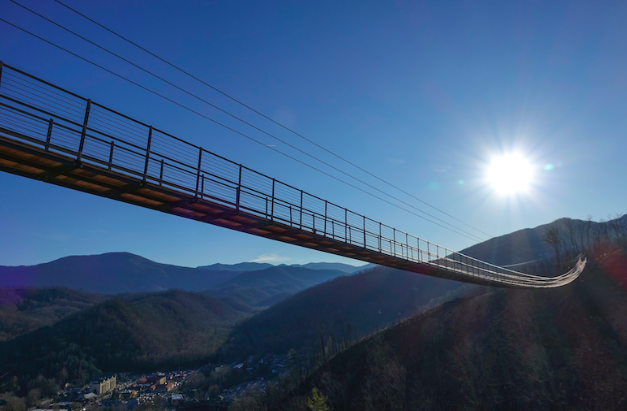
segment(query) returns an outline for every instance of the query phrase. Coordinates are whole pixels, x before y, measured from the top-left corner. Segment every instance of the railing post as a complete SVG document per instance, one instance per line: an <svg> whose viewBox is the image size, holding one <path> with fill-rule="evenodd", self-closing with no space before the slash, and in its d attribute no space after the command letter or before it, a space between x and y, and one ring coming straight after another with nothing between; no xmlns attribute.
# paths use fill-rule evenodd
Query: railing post
<svg viewBox="0 0 627 411"><path fill-rule="evenodd" d="M345 207L345 243L348 239L348 226L347 217L348 211Z"/></svg>
<svg viewBox="0 0 627 411"><path fill-rule="evenodd" d="M324 225L324 235L326 238L327 234L327 216L328 202L329 201L325 200L325 208Z"/></svg>
<svg viewBox="0 0 627 411"><path fill-rule="evenodd" d="M164 167L164 161L165 160L161 159L160 164L160 172L159 181L159 185L162 186L163 179Z"/></svg>
<svg viewBox="0 0 627 411"><path fill-rule="evenodd" d="M393 254L395 258L396 256L396 243L395 228L393 228Z"/></svg>
<svg viewBox="0 0 627 411"><path fill-rule="evenodd" d="M51 139L52 130L53 126L53 122L54 122L53 118L50 118L47 131L47 134L45 146L45 151L49 151L49 147ZM1 69L1 65L0 67Z"/></svg>
<svg viewBox="0 0 627 411"><path fill-rule="evenodd" d="M409 246L408 237L408 233L406 233L406 259L410 258L409 257Z"/></svg>
<svg viewBox="0 0 627 411"><path fill-rule="evenodd" d="M144 172L142 184L144 187L146 184L147 178L147 174L149 163L150 151L151 147L151 143L153 128L152 126L149 126L148 140L147 141L146 156L144 168Z"/></svg>
<svg viewBox="0 0 627 411"><path fill-rule="evenodd" d="M378 239L379 251L381 254L382 250L382 224L380 221L379 226L379 235Z"/></svg>
<svg viewBox="0 0 627 411"><path fill-rule="evenodd" d="M1 60L0 63L0 85L1 87L2 75L4 63Z"/></svg>
<svg viewBox="0 0 627 411"><path fill-rule="evenodd" d="M300 216L299 221L300 219L299 226L299 230L302 231L303 210L303 192L304 191L300 190Z"/></svg>
<svg viewBox="0 0 627 411"><path fill-rule="evenodd" d="M240 208L241 185L242 175L242 166L240 163L239 168L238 184L236 194L236 214L239 214Z"/></svg>
<svg viewBox="0 0 627 411"><path fill-rule="evenodd" d="M364 250L366 247L367 238L366 233L366 218L367 217L363 216L363 228L364 246Z"/></svg>
<svg viewBox="0 0 627 411"><path fill-rule="evenodd" d="M201 185L200 198L203 199L204 197L204 184L205 178L204 173L201 177Z"/></svg>
<svg viewBox="0 0 627 411"><path fill-rule="evenodd" d="M292 206L290 203L289 208L290 224L291 227L292 225Z"/></svg>
<svg viewBox="0 0 627 411"><path fill-rule="evenodd" d="M202 158L202 152L203 152L202 148L199 148L199 153L197 171L196 183L195 196L195 200L197 200L200 181L200 174Z"/></svg>
<svg viewBox="0 0 627 411"><path fill-rule="evenodd" d="M111 170L112 168L113 156L115 143L113 139L110 144L110 149L109 158L108 169Z"/></svg>
<svg viewBox="0 0 627 411"><path fill-rule="evenodd" d="M272 194L271 213L271 221L275 220L274 219L274 212L275 194L275 183L276 181L273 177L272 182Z"/></svg>
<svg viewBox="0 0 627 411"><path fill-rule="evenodd" d="M82 153L84 146L86 135L87 126L90 112L91 104L91 99L88 99L87 102L86 108L83 125L82 128L81 135L78 152L77 157L77 162L81 162Z"/></svg>

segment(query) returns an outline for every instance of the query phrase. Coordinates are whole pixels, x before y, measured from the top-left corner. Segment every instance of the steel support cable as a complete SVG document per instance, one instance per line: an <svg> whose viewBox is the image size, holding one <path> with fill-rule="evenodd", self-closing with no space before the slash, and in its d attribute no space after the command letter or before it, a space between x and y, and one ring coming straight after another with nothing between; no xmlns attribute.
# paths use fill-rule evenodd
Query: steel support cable
<svg viewBox="0 0 627 411"><path fill-rule="evenodd" d="M40 39L54 46L75 56L85 61L95 65L119 77L153 93L160 96L158 93L155 92L129 80L109 70L75 54L61 47L27 31L5 20L0 18L0 20L14 27L19 29ZM446 256L446 252L450 252L452 250L449 250L444 247L440 247L435 245L439 249L443 249L441 250L445 253L444 257ZM470 260L475 260L481 264L487 266L492 266L491 264L487 264L475 259L470 257ZM490 272L483 268L477 267L473 267L474 269L490 273ZM519 278L518 276L522 274L511 270L506 270L511 272ZM231 130L239 134L244 135L236 130ZM284 153L278 152L290 158L292 158ZM497 275L504 276L500 272L495 274ZM439 251L438 254L432 254L439 258ZM194 111L184 106L181 106L191 111ZM394 255L402 255L397 252L395 252ZM311 165L305 164L306 166L314 168ZM377 197L370 193L366 193L374 197ZM356 227L350 227L351 231ZM329 176L335 179L338 177ZM357 187L356 187L354 188L364 191ZM380 199L383 201L387 202L387 200ZM357 228L358 233L361 229ZM180 105L179 103L173 102L178 105ZM392 204L393 205L400 208L399 206ZM294 160L303 163L296 159ZM322 173L326 174L325 172L321 171ZM349 182L347 184L352 186ZM499 267L493 266L497 269ZM493 281L498 281L498 278L495 280ZM161 96L166 99L167 97ZM396 240L395 243L399 243ZM247 138L248 136L243 135ZM257 141L260 145L261 143ZM407 211L411 213L408 209ZM449 227L442 227L445 228Z"/></svg>
<svg viewBox="0 0 627 411"><path fill-rule="evenodd" d="M491 238L492 236L477 228L468 224L406 191L372 173L358 165L350 161L308 138L277 121L228 94L163 58L101 24L71 7L58 0L54 0L59 4L102 28L163 62L171 67L201 83L224 96L258 115L319 148L365 173L428 206L457 221Z"/></svg>
<svg viewBox="0 0 627 411"><path fill-rule="evenodd" d="M81 39L129 64L177 89L225 114L250 127L264 134L315 160L338 172L359 182L376 191L410 207L434 219L450 226L464 233L468 236L476 237L472 241L477 241L481 242L486 241L458 227L418 208L346 172L328 163L274 135L242 119L198 96L161 77L100 45L38 13L25 6L22 5L14 0L8 0L15 4Z"/></svg>

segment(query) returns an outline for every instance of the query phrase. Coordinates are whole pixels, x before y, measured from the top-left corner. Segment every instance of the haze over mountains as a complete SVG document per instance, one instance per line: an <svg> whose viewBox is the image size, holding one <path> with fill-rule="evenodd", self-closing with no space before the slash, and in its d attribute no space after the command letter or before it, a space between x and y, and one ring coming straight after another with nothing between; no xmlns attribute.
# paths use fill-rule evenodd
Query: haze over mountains
<svg viewBox="0 0 627 411"><path fill-rule="evenodd" d="M160 291L174 288L191 291L199 291L215 287L245 273L257 272L260 278L266 275L271 277L275 275L274 269L285 274L295 273L294 278L311 274L312 278L292 287L293 292L337 276L358 271L364 268L336 263L314 263L303 266L277 266L259 263L243 263L232 265L218 264L196 268L184 267L154 262L143 257L124 252L115 252L98 255L65 257L48 263L31 266L0 266L0 286L61 286L93 292L106 293ZM322 275L319 281L314 279L318 273L328 271L334 266L334 275Z"/></svg>
<svg viewBox="0 0 627 411"><path fill-rule="evenodd" d="M238 298L243 302L256 306L270 306L287 297L297 292L346 274L342 271L325 269L317 270L299 267L281 265L258 271L244 272L237 276L203 292L213 296Z"/></svg>
<svg viewBox="0 0 627 411"><path fill-rule="evenodd" d="M236 276L239 273L228 271L211 271L158 263L130 253L118 252L87 256L74 256L66 257L47 263L31 266L24 266L12 267L0 266L0 286L61 286L93 292L110 293L151 291L159 291L174 288L186 290L199 290L212 287Z"/></svg>
<svg viewBox="0 0 627 411"><path fill-rule="evenodd" d="M327 263L321 262L319 263L295 264L288 265L284 264L277 265L277 267L300 267L315 270L334 270L341 271L348 274L359 272L373 267L377 265L369 263L361 266L356 266L340 263ZM274 265L266 263L250 262L242 262L244 263L230 264L222 264L218 263L210 265L196 267L202 269L206 269L214 271L234 271L241 272L256 271L274 267Z"/></svg>

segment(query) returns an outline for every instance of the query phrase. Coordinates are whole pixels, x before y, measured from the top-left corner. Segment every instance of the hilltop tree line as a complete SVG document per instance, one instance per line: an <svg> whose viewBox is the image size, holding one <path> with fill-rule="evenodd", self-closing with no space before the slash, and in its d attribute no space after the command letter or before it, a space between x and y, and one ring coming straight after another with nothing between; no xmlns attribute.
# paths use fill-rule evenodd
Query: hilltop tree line
<svg viewBox="0 0 627 411"><path fill-rule="evenodd" d="M613 218L603 219L596 223L590 215L585 221L566 218L559 219L551 223L544 235L543 240L551 246L555 253L555 260L558 266L562 265L562 260L572 258L581 253L594 257L598 257L614 246L623 247L627 244L627 216L617 215Z"/></svg>

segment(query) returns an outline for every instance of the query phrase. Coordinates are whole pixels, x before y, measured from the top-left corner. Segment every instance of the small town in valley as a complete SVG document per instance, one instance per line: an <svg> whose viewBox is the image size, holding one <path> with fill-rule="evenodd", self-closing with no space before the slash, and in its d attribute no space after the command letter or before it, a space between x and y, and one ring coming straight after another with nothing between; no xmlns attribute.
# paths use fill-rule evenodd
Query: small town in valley
<svg viewBox="0 0 627 411"><path fill-rule="evenodd" d="M286 373L287 356L268 355L262 358L253 355L243 362L224 364L208 364L198 369L171 371L143 374L122 373L106 375L82 386L68 384L53 398L43 398L38 401L36 407L30 407L26 411L74 411L166 409L171 410L192 408L199 406L217 410L226 409L237 398L244 395L252 390L265 391L266 383L277 379ZM213 378L222 384L214 384L207 387L207 379ZM4 408L0 402L0 411Z"/></svg>

